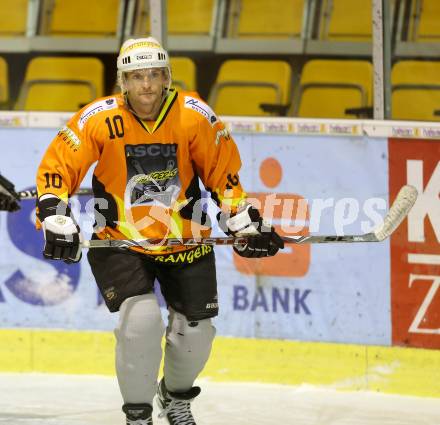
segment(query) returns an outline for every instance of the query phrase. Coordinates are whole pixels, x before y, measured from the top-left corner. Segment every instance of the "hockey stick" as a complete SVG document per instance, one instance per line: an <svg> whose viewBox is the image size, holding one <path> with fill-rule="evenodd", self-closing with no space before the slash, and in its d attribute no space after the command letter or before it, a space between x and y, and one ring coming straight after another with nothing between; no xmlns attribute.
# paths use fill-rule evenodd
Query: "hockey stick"
<svg viewBox="0 0 440 425"><path fill-rule="evenodd" d="M405 218L413 206L416 201L418 193L414 186L406 185L401 188L396 198L384 219L383 223L371 232L358 235L348 235L344 236L330 235L288 236L281 237L285 243L294 244L327 243L381 242L389 237ZM81 245L85 248L122 248L139 247L147 249L156 246L194 246L203 244L206 245L243 245L247 243L247 237L209 237L207 238L171 238L167 239L121 240L116 239L94 240L84 241Z"/></svg>
<svg viewBox="0 0 440 425"><path fill-rule="evenodd" d="M33 199L37 197L37 190L36 188L34 189L25 190L17 192L17 196L18 195L20 200L22 200ZM74 195L78 195L82 196L89 195L93 195L93 190L88 188L85 188L81 189L81 188L77 190Z"/></svg>
<svg viewBox="0 0 440 425"><path fill-rule="evenodd" d="M7 211L12 212L20 210L20 201L23 200L35 199L37 196L37 188L16 192L14 184L2 175L0 173L0 211ZM93 190L88 188L80 189L74 195L93 195Z"/></svg>

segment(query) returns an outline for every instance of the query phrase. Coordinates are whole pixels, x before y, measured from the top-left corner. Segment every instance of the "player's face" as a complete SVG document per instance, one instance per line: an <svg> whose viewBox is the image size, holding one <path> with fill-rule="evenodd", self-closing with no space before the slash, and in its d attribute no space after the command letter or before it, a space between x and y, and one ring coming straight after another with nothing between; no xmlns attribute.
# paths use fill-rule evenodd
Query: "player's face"
<svg viewBox="0 0 440 425"><path fill-rule="evenodd" d="M134 70L125 74L125 82L130 103L136 108L136 106L149 109L149 108L154 109L160 106L162 99L163 90L168 82L166 68L149 68L147 69Z"/></svg>

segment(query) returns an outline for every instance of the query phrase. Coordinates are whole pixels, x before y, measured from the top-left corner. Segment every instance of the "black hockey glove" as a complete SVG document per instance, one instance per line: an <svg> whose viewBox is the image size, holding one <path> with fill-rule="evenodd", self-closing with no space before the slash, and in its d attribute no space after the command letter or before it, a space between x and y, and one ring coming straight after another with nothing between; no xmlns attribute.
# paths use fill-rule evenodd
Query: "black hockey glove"
<svg viewBox="0 0 440 425"><path fill-rule="evenodd" d="M38 218L40 219L44 231L45 243L43 254L45 258L56 260L62 260L67 263L72 263L80 261L82 254L81 248L82 236L79 227L71 216L71 211L67 204L55 196L37 202L38 210Z"/></svg>
<svg viewBox="0 0 440 425"><path fill-rule="evenodd" d="M16 211L20 209L20 200L19 196L15 191L15 187L11 182L1 175L0 176L0 211L5 211L12 212Z"/></svg>
<svg viewBox="0 0 440 425"><path fill-rule="evenodd" d="M240 246L234 246L234 251L240 256L248 258L257 258L273 256L280 250L284 248L284 243L281 237L275 232L274 228L264 222L257 209L248 204L247 207L235 215L226 219L224 223L226 226L226 233L242 237L248 237L248 244ZM221 222L220 226L224 228Z"/></svg>

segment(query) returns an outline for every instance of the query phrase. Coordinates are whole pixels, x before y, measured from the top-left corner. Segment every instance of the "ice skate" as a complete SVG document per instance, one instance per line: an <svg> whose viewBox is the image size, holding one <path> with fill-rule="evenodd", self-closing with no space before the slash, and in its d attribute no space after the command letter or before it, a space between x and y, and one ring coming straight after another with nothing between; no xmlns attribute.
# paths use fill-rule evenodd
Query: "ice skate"
<svg viewBox="0 0 440 425"><path fill-rule="evenodd" d="M146 404L124 404L122 408L123 411L126 415L126 425L153 425L152 416L152 405L144 403Z"/></svg>
<svg viewBox="0 0 440 425"><path fill-rule="evenodd" d="M171 392L166 389L164 380L162 379L158 386L156 401L158 406L161 411L158 418L163 418L165 417L170 425L197 425L192 414L190 404L193 400L196 397L200 394L201 390L199 387L193 387L189 390L183 393Z"/></svg>

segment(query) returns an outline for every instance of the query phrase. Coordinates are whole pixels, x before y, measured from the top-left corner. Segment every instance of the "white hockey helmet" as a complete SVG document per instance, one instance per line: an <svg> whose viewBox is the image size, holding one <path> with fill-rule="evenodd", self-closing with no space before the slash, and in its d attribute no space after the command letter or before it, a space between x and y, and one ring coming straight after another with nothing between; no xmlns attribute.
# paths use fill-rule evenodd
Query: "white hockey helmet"
<svg viewBox="0 0 440 425"><path fill-rule="evenodd" d="M123 92L126 92L123 77L123 73L139 69L152 68L166 68L169 79L168 89L171 84L171 73L168 53L155 38L151 37L146 38L130 39L125 41L121 47L119 55L117 59L117 74L118 82Z"/></svg>

